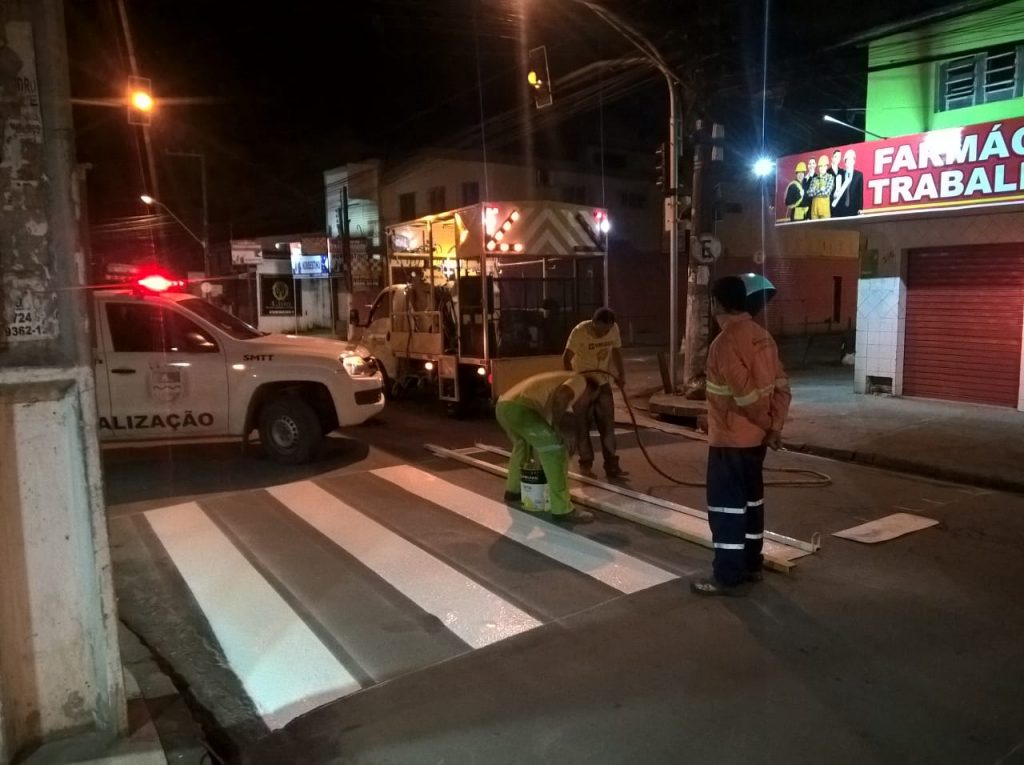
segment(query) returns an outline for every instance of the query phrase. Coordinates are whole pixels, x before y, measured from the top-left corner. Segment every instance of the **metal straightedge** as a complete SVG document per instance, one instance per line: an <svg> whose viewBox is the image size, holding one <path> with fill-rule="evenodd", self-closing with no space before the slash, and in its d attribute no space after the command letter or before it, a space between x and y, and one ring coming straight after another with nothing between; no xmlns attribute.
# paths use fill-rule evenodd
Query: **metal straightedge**
<svg viewBox="0 0 1024 765"><path fill-rule="evenodd" d="M704 513L675 503L574 473L569 476L585 486L571 490L571 497L579 503L601 511L663 532L708 548L712 548L710 530ZM792 539L793 544L774 541L766 531L763 555L766 567L785 573L791 570L796 560L814 552L818 547L815 542L810 543ZM507 468L480 459L477 455L486 454L508 455L507 451L498 447L479 444L473 447L454 450L426 443L425 448L437 456L455 460L502 477L507 477ZM772 534L782 539L791 538Z"/></svg>

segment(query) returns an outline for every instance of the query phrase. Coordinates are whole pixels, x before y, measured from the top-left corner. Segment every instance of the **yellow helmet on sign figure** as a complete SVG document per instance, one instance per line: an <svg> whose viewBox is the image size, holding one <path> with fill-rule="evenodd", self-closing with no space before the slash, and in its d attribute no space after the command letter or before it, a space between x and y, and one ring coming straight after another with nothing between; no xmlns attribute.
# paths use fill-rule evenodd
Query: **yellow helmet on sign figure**
<svg viewBox="0 0 1024 765"><path fill-rule="evenodd" d="M802 161L797 163L794 172L798 173L802 172L806 173L807 169L806 163Z"/></svg>

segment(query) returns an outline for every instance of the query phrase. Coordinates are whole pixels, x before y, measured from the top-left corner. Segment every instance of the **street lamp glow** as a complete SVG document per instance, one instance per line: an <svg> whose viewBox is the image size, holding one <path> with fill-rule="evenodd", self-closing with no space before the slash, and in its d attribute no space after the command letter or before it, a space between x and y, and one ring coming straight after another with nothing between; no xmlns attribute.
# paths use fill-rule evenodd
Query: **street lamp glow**
<svg viewBox="0 0 1024 765"><path fill-rule="evenodd" d="M156 200L152 197L148 195L144 194L139 197L143 203L147 205L153 205Z"/></svg>
<svg viewBox="0 0 1024 765"><path fill-rule="evenodd" d="M768 176L775 170L775 164L773 160L764 157L758 159L753 166L754 175L761 178Z"/></svg>
<svg viewBox="0 0 1024 765"><path fill-rule="evenodd" d="M131 93L131 103L134 108L143 112L148 112L152 110L154 105L153 99L149 93L140 90L136 90Z"/></svg>

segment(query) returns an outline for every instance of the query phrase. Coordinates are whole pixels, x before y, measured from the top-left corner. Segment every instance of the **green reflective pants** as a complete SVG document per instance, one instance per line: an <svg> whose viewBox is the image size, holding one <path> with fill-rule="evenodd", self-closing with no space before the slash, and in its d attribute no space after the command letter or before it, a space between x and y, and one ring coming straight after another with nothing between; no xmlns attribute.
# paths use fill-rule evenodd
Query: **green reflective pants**
<svg viewBox="0 0 1024 765"><path fill-rule="evenodd" d="M512 443L512 450L506 486L506 491L521 492L520 471L530 449L537 455L547 479L550 501L550 512L554 515L566 514L572 511L568 486L568 469L569 465L567 449L556 432L536 410L518 403L499 401L496 407L496 415L498 422L505 431Z"/></svg>

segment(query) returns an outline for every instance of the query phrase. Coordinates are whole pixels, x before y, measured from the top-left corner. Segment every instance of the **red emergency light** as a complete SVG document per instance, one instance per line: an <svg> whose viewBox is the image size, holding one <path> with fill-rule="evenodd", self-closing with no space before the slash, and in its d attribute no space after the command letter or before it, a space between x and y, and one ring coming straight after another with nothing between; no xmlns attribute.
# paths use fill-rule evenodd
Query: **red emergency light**
<svg viewBox="0 0 1024 765"><path fill-rule="evenodd" d="M179 280L172 280L160 274L152 274L137 280L136 284L140 288L150 292L160 293L168 291L174 288L183 288L186 282Z"/></svg>

